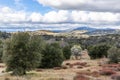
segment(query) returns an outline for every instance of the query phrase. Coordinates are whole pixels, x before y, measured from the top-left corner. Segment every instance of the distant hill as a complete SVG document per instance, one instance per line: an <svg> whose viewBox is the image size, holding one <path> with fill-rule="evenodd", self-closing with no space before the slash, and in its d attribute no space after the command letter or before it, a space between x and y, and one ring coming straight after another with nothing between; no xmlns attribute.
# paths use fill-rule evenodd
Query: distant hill
<svg viewBox="0 0 120 80"><path fill-rule="evenodd" d="M86 27L79 27L72 30L85 30L89 32L89 31L93 31L97 29L96 28Z"/></svg>
<svg viewBox="0 0 120 80"><path fill-rule="evenodd" d="M120 34L120 29L116 29L106 28L103 29L99 28L98 30L98 28L84 27L80 27L73 29L73 31L79 30L83 30L87 31L87 32L83 34L94 35L94 36L97 35L101 35L114 34Z"/></svg>
<svg viewBox="0 0 120 80"><path fill-rule="evenodd" d="M65 30L58 30L60 29L56 30L50 30L52 31L48 30L37 30L29 31L25 31L23 32L27 32L31 34L32 35L49 35L58 36L73 37L89 36L96 36L100 35L115 34L120 34L120 29L115 29L107 28L101 29L103 28L95 28L84 26L80 27L78 27L73 29L73 28ZM15 32L10 32L13 33L17 33Z"/></svg>
<svg viewBox="0 0 120 80"><path fill-rule="evenodd" d="M63 30L51 30L54 32L58 32L56 33L63 32L68 32L81 30L79 31L93 31L97 29L95 28L94 28L83 26L84 27L79 27L71 29Z"/></svg>
<svg viewBox="0 0 120 80"><path fill-rule="evenodd" d="M34 31L27 31L32 35L53 35L53 36L57 34L57 33L47 30L38 30Z"/></svg>
<svg viewBox="0 0 120 80"><path fill-rule="evenodd" d="M91 35L101 35L114 34L120 34L120 30L118 29L97 29L93 31L86 32L86 34Z"/></svg>

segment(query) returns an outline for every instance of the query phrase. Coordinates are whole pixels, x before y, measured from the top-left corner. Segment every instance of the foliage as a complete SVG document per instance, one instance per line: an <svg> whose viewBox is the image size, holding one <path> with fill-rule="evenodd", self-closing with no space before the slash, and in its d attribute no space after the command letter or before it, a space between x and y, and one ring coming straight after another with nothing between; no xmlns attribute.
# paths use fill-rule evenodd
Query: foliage
<svg viewBox="0 0 120 80"><path fill-rule="evenodd" d="M3 60L6 63L7 67L7 71L13 71L13 74L16 75L22 75L26 74L26 71L29 71L34 69L38 66L39 66L41 58L41 54L40 54L42 50L43 46L43 42L41 38L37 36L31 36L27 33L21 32L14 34L11 38L6 40L4 45Z"/></svg>
<svg viewBox="0 0 120 80"><path fill-rule="evenodd" d="M0 62L2 61L1 57L2 59L3 49L3 43L1 39L0 42Z"/></svg>
<svg viewBox="0 0 120 80"><path fill-rule="evenodd" d="M98 44L100 45L91 46L88 48L89 54L92 59L102 58L102 57L106 56L106 58L108 53L107 52L110 47L109 45L103 44Z"/></svg>
<svg viewBox="0 0 120 80"><path fill-rule="evenodd" d="M77 57L81 55L82 48L80 47L82 46L77 45L75 45L71 48L71 52L73 56L75 56L76 59L79 59Z"/></svg>
<svg viewBox="0 0 120 80"><path fill-rule="evenodd" d="M5 39L10 37L11 35L12 34L5 32L1 32L0 30L0 38Z"/></svg>
<svg viewBox="0 0 120 80"><path fill-rule="evenodd" d="M66 59L70 59L71 53L71 47L69 46L65 46L63 49L63 54L65 58Z"/></svg>
<svg viewBox="0 0 120 80"><path fill-rule="evenodd" d="M113 47L109 49L108 52L108 58L109 58L111 63L116 63L120 62L120 48L114 47Z"/></svg>
<svg viewBox="0 0 120 80"><path fill-rule="evenodd" d="M57 43L53 43L51 44L46 44L46 46L44 50L42 52L42 57L43 55L42 61L40 67L45 68L50 68L57 67L61 66L62 62L63 62L64 58L62 50L58 44Z"/></svg>

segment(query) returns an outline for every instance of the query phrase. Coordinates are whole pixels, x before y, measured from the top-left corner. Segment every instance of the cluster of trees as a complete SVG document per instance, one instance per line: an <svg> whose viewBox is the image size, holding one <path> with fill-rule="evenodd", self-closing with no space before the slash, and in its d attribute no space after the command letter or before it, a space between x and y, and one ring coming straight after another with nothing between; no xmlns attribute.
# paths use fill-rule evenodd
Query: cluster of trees
<svg viewBox="0 0 120 80"><path fill-rule="evenodd" d="M12 34L5 32L1 32L0 30L0 38L5 39L10 37L11 35Z"/></svg>
<svg viewBox="0 0 120 80"><path fill-rule="evenodd" d="M45 68L51 68L61 66L62 63L64 59L64 56L62 50L59 45L60 44L54 43L50 44L46 44L45 48L42 52L42 57L43 55L42 60L40 66L40 67Z"/></svg>
<svg viewBox="0 0 120 80"><path fill-rule="evenodd" d="M119 63L120 61L120 48L118 47L111 47L108 51L108 58L110 59L110 63Z"/></svg>
<svg viewBox="0 0 120 80"><path fill-rule="evenodd" d="M83 48L89 48L87 47L91 46L99 44L97 45L101 44L104 44L114 46L112 45L120 43L120 36L119 38L120 34L110 34L110 35L96 36L90 36L89 38L83 39L79 39L79 42Z"/></svg>
<svg viewBox="0 0 120 80"><path fill-rule="evenodd" d="M29 71L35 69L38 65L39 67L39 64L41 60L42 55L40 54L43 47L43 42L41 38L37 36L31 36L27 33L16 33L18 34L14 34L11 38L6 40L3 49L4 47L3 52L3 56L2 58L5 63L6 63L7 67L7 71L13 71L13 74L16 75L21 75L26 74L26 71Z"/></svg>
<svg viewBox="0 0 120 80"><path fill-rule="evenodd" d="M73 56L75 56L76 59L80 59L77 57L81 56L81 53L82 49L79 45L75 45L71 48L71 52Z"/></svg>
<svg viewBox="0 0 120 80"><path fill-rule="evenodd" d="M87 49L89 50L89 54L91 58L92 59L96 59L104 57L107 57L108 58L110 63L119 63L120 61L120 47L118 45L112 46L105 44L101 44L97 45L91 46Z"/></svg>
<svg viewBox="0 0 120 80"><path fill-rule="evenodd" d="M3 53L3 42L4 41L0 40L0 62L2 62L1 58Z"/></svg>
<svg viewBox="0 0 120 80"><path fill-rule="evenodd" d="M91 57L91 59L95 59L105 57L103 56L107 57L108 53L107 51L109 50L110 46L105 44L99 44L97 45L89 46L88 48L89 54Z"/></svg>
<svg viewBox="0 0 120 80"><path fill-rule="evenodd" d="M5 64L6 62L7 67L7 71L13 71L13 74L16 75L25 75L27 70L28 71L29 71L39 67L42 68L51 68L61 66L61 65L63 61L63 60L68 59L69 59L71 54L70 49L71 49L70 46L66 46L62 48L58 43L50 43L52 44L45 43L43 39L41 39L41 37L36 35L32 36L27 33L23 32L18 32L20 33L13 34L11 37L11 38L6 39L4 43L2 59Z"/></svg>
<svg viewBox="0 0 120 80"><path fill-rule="evenodd" d="M71 54L75 55L75 56L77 60L77 56L80 56L80 51L81 53L82 49L87 48L89 52L90 57L93 59L101 58L104 56L108 57L110 60L110 62L116 63L120 62L120 46L119 41L115 42L114 40L119 39L119 38L116 34L115 38L110 36L106 38L97 37L92 37L87 39L83 39L79 40L80 39L75 40L73 40L77 42L69 43L69 40L68 43L70 44L63 47L60 46L59 43L56 42L52 43L46 43L41 37L41 36L36 35L32 36L25 32L21 32L14 34L9 38L4 41L4 45L3 42L3 40L0 40L0 62L1 60L1 56L3 62L6 63L7 67L7 71L13 71L13 74L16 75L22 75L26 74L26 71L29 71L39 67L40 68L50 68L62 66L61 65L64 60L70 59ZM109 40L107 43L106 39L110 39L112 41L110 44ZM113 47L113 43L118 45L114 45L116 47ZM81 46L77 46L79 45L81 42ZM95 39L97 38L97 40ZM78 44L76 45L74 44Z"/></svg>

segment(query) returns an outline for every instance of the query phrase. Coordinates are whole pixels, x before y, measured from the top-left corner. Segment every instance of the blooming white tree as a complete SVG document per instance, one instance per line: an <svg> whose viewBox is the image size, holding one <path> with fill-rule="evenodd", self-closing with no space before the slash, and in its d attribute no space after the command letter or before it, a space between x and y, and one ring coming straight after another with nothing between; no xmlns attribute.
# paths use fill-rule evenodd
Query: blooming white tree
<svg viewBox="0 0 120 80"><path fill-rule="evenodd" d="M72 56L76 56L75 57L77 60L79 55L81 58L81 54L82 48L79 46L81 45L74 45L71 49Z"/></svg>

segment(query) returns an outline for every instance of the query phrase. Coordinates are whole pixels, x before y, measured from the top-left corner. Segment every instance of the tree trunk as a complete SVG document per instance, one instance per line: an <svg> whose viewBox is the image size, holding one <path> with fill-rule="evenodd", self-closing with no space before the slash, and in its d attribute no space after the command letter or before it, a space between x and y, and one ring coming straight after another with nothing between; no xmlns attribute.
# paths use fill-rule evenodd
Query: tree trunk
<svg viewBox="0 0 120 80"><path fill-rule="evenodd" d="M24 68L23 73L23 75L26 75L26 70Z"/></svg>

